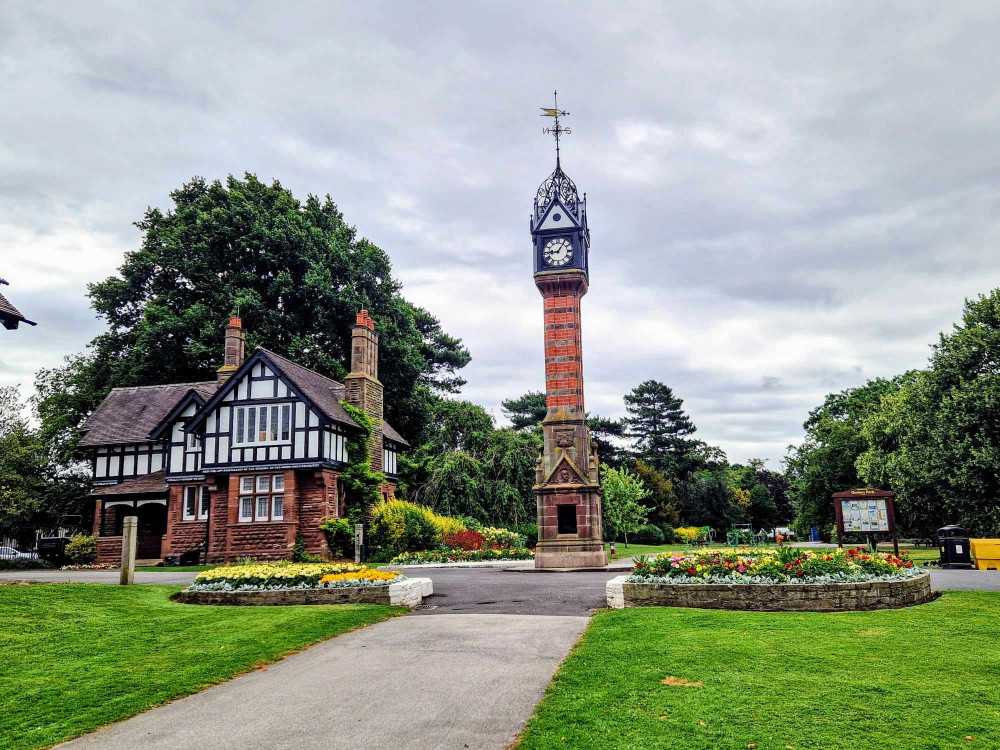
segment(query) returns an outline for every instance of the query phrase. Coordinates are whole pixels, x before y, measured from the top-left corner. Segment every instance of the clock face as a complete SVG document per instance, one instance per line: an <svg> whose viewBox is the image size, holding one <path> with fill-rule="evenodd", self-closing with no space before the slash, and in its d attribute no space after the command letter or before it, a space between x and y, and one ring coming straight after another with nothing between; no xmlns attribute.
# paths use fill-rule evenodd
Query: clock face
<svg viewBox="0 0 1000 750"><path fill-rule="evenodd" d="M543 248L543 256L547 265L552 266L563 266L569 263L572 259L573 255L572 244L565 238L557 238L549 241Z"/></svg>

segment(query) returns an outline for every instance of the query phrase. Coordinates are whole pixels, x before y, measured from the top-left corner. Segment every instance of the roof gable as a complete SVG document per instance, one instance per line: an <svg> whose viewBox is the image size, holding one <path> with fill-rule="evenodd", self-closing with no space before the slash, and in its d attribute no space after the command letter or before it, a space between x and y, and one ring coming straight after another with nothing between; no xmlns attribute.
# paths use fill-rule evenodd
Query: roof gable
<svg viewBox="0 0 1000 750"><path fill-rule="evenodd" d="M216 381L119 388L113 389L95 411L79 429L87 433L79 445L86 447L102 445L150 441L152 434L180 401L193 392L204 398L217 388Z"/></svg>
<svg viewBox="0 0 1000 750"><path fill-rule="evenodd" d="M222 403L227 394L234 390L255 364L263 361L285 382L294 394L327 419L354 428L359 427L339 402L344 397L345 389L342 384L306 368L262 347L258 347L243 363L226 382L201 409L188 424L188 429L195 428L204 422L210 412Z"/></svg>
<svg viewBox="0 0 1000 750"><path fill-rule="evenodd" d="M169 430L171 426L189 405L193 403L197 406L195 413L206 403L206 399L197 391L192 389L187 396L180 400L177 404L159 423L150 433L152 439L160 439Z"/></svg>

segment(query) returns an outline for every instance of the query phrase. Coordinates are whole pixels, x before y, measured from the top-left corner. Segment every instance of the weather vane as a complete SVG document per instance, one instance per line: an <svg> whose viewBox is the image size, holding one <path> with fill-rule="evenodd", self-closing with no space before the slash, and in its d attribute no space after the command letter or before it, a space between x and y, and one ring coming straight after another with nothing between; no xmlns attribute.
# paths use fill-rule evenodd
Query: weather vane
<svg viewBox="0 0 1000 750"><path fill-rule="evenodd" d="M566 127L561 127L559 119L562 116L568 116L570 112L558 109L557 98L557 91L554 91L554 106L551 108L541 108L542 112L541 116L554 117L554 126L549 128L543 128L543 134L553 134L555 139L557 159L557 168L560 164L560 137L563 133L567 135L572 133L571 129Z"/></svg>

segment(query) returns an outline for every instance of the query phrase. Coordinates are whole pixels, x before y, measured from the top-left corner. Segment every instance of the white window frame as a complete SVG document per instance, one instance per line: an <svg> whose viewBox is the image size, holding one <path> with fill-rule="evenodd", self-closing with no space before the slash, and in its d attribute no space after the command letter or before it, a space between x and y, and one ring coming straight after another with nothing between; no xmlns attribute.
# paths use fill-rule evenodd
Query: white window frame
<svg viewBox="0 0 1000 750"><path fill-rule="evenodd" d="M292 404L288 402L275 403L249 404L233 407L233 416L231 423L232 444L243 446L287 445L292 443ZM265 437L261 439L260 424L264 425L263 433ZM250 417L251 410L254 418L251 424ZM266 415L262 422L261 415ZM238 429L242 425L242 430Z"/></svg>
<svg viewBox="0 0 1000 750"><path fill-rule="evenodd" d="M210 514L211 499L209 487L208 485L200 485L198 495L198 520L206 520Z"/></svg>
<svg viewBox="0 0 1000 750"><path fill-rule="evenodd" d="M254 474L239 476L239 521L243 523L253 522L284 521L285 474ZM244 501L250 501L249 514L244 512ZM280 502L281 512L276 511ZM260 512L263 503L264 513Z"/></svg>
<svg viewBox="0 0 1000 750"><path fill-rule="evenodd" d="M211 502L210 498L208 485L184 485L182 488L181 509L182 513L182 520L189 521L194 520L198 520L202 521L207 519L209 515ZM193 510L189 510L188 503L191 498L194 502ZM204 504L205 500L209 501L206 508Z"/></svg>
<svg viewBox="0 0 1000 750"><path fill-rule="evenodd" d="M182 520L196 520L199 501L198 485L186 485L183 487L182 504ZM189 501L192 503L189 511Z"/></svg>

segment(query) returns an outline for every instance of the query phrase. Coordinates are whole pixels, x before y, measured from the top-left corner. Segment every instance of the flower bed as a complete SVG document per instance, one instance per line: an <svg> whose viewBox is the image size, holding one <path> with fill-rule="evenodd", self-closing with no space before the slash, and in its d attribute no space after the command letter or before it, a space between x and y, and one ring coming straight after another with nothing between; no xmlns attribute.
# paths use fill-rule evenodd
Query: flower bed
<svg viewBox="0 0 1000 750"><path fill-rule="evenodd" d="M390 564L409 565L472 562L496 562L534 559L534 551L523 547L508 549L451 549L404 553L393 558Z"/></svg>
<svg viewBox="0 0 1000 750"><path fill-rule="evenodd" d="M346 563L249 563L219 567L199 573L189 590L196 591L252 591L351 588L381 586L406 579L400 571L380 570L371 567Z"/></svg>
<svg viewBox="0 0 1000 750"><path fill-rule="evenodd" d="M921 574L905 556L899 558L887 553L873 553L856 549L815 552L798 548L785 547L774 550L750 550L746 549L716 550L699 553L664 553L652 558L637 556L631 575L626 580L631 583L702 584L711 583L755 584L791 584L842 583L905 580Z"/></svg>
<svg viewBox="0 0 1000 750"><path fill-rule="evenodd" d="M933 599L929 573L913 567L912 561L887 554L873 554L863 550L816 552L793 548L761 551L742 548L691 554L665 553L653 558L638 557L630 575L617 577L607 584L607 600L610 607L665 606L764 611L810 611L823 612L880 609L919 604Z"/></svg>

